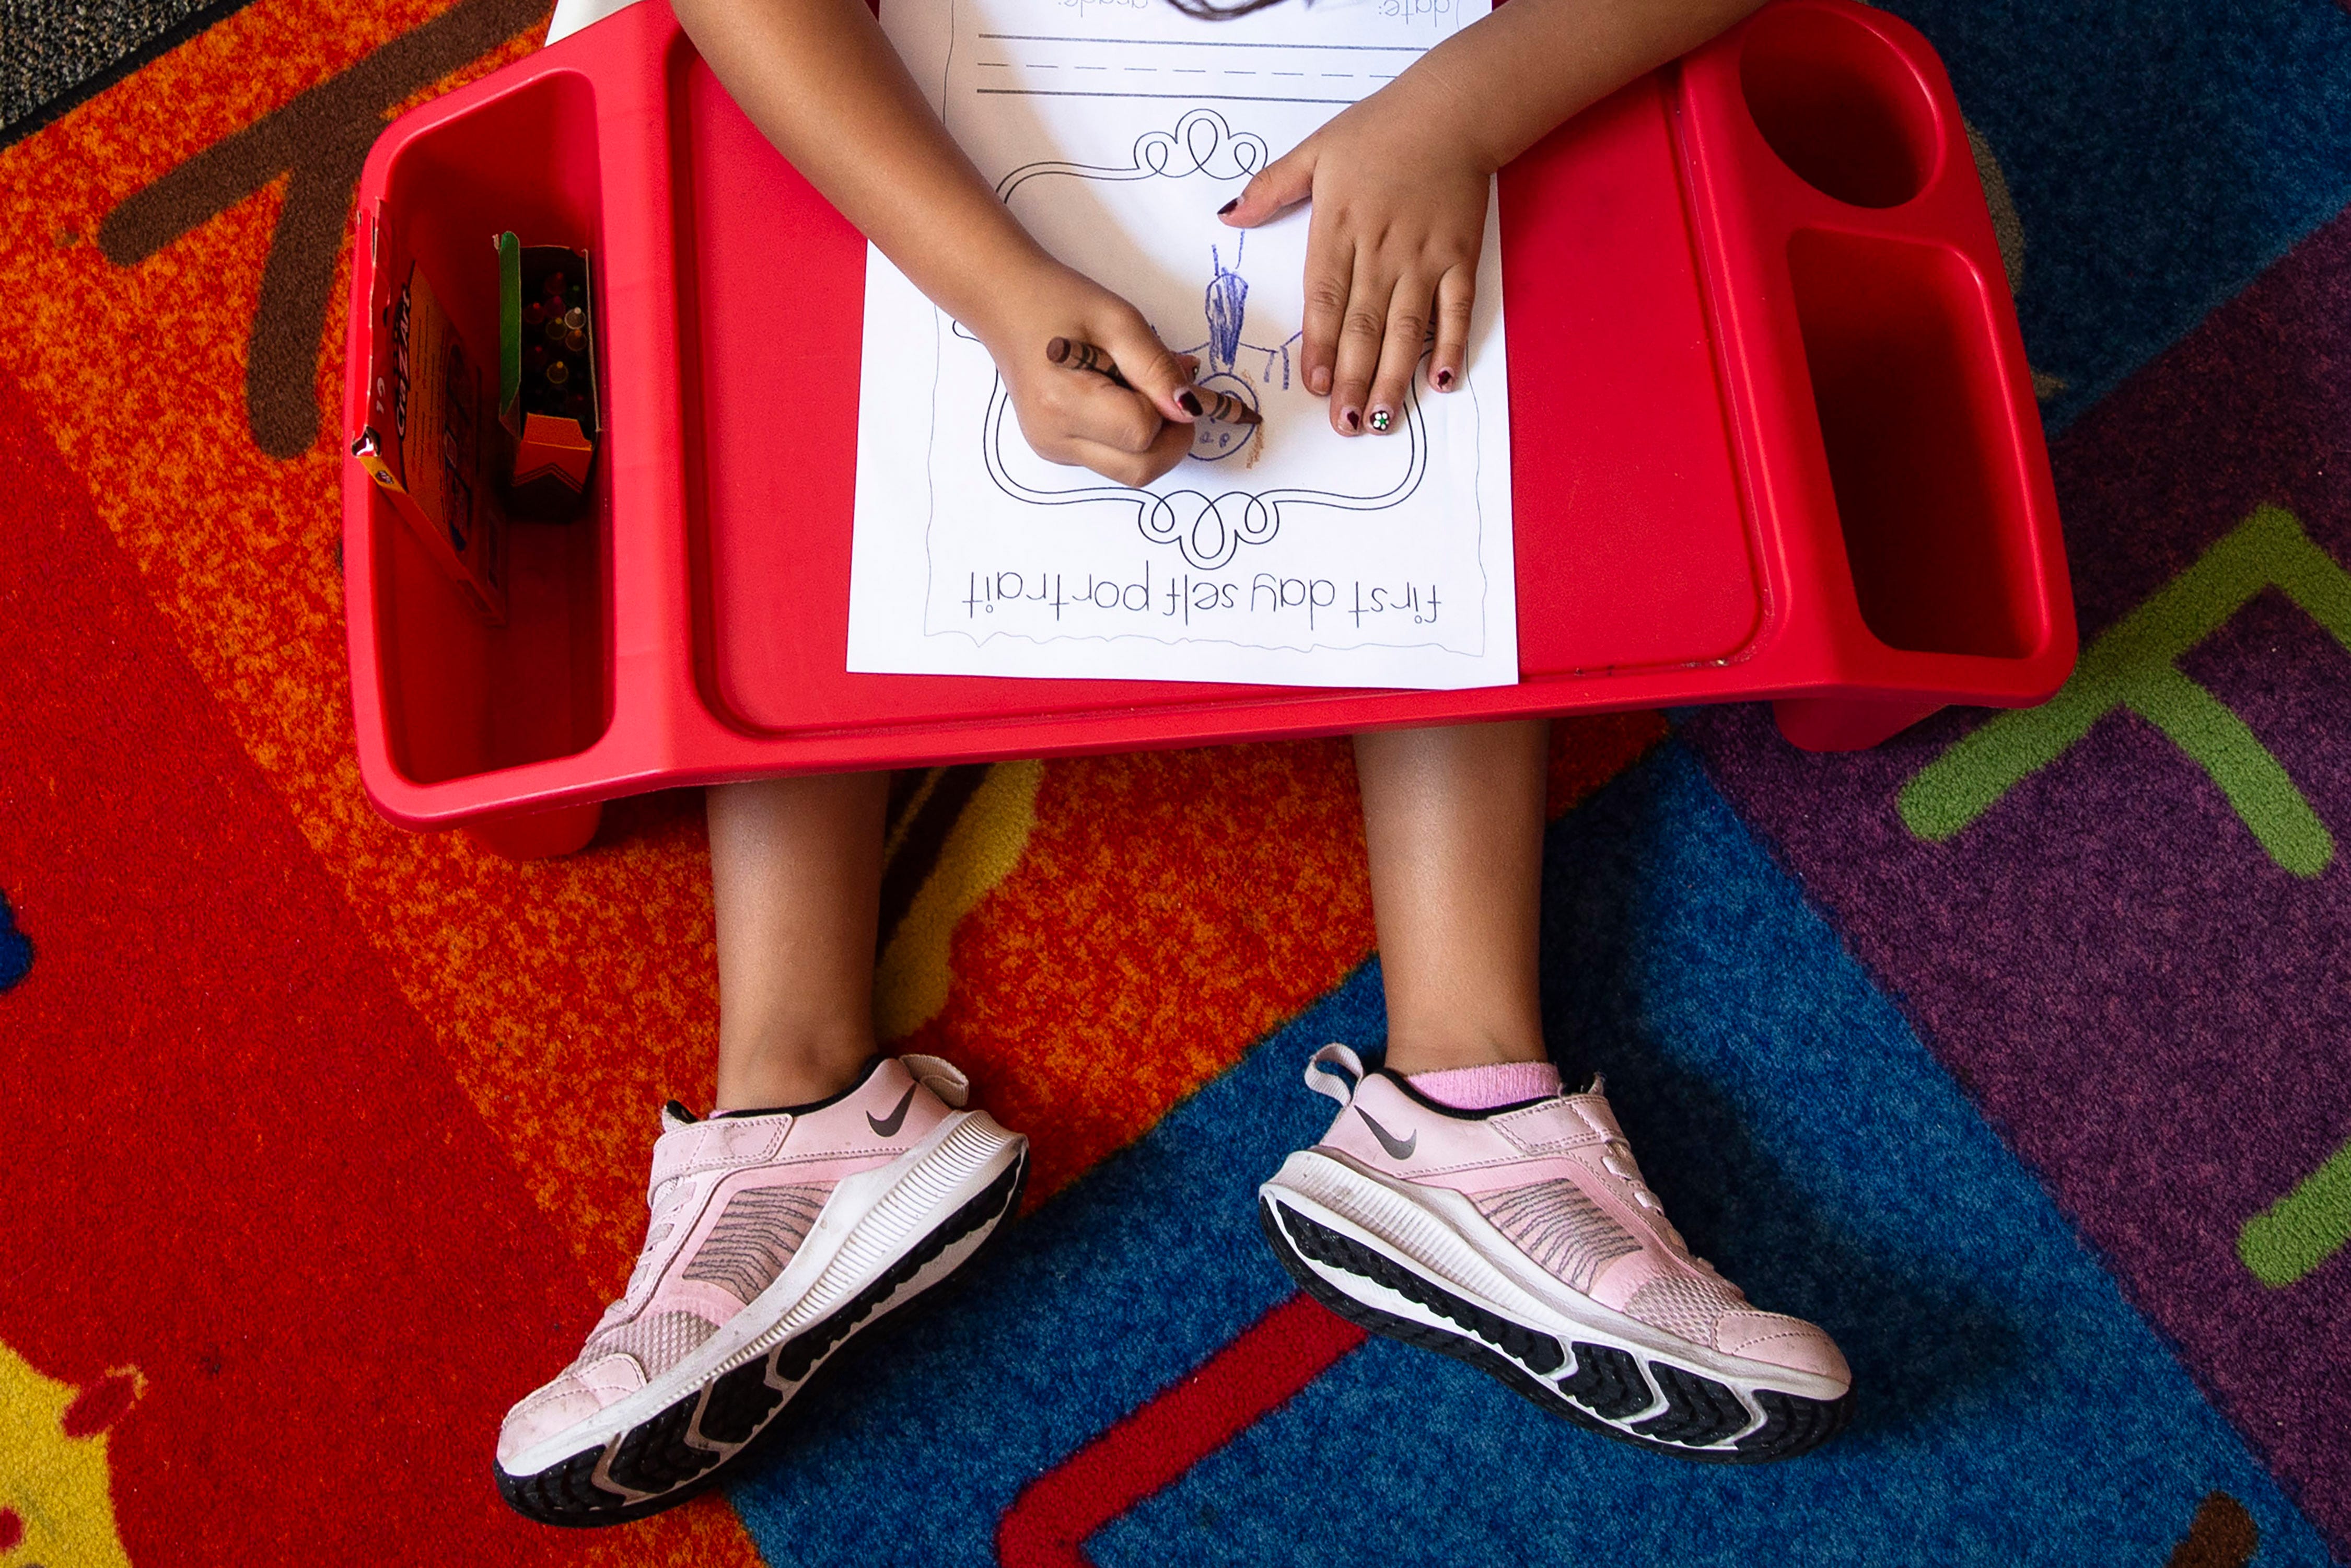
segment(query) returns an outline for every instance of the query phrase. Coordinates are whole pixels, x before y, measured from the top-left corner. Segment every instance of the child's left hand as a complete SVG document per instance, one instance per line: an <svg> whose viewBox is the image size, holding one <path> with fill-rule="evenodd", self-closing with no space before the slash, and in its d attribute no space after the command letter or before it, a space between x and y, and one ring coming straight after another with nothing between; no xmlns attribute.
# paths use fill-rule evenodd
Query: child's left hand
<svg viewBox="0 0 2351 1568"><path fill-rule="evenodd" d="M1232 227L1255 227L1311 201L1305 274L1302 370L1308 390L1329 396L1332 426L1344 435L1400 427L1406 391L1435 323L1428 383L1438 392L1460 384L1492 170L1463 137L1441 130L1447 118L1400 81L1350 107L1254 178L1223 218Z"/></svg>

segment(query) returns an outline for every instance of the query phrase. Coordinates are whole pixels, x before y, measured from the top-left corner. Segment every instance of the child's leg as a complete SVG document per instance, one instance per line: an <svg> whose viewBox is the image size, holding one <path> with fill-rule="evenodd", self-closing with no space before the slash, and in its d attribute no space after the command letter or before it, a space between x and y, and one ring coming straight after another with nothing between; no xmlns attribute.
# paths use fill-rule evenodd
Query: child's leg
<svg viewBox="0 0 2351 1568"><path fill-rule="evenodd" d="M820 1100L848 1085L876 1048L871 1003L888 775L873 773L780 779L711 788L706 793L721 1001L716 1107L723 1110L788 1106Z"/></svg>
<svg viewBox="0 0 2351 1568"><path fill-rule="evenodd" d="M1566 1418L1651 1449L1717 1461L1754 1462L1800 1455L1835 1436L1850 1413L1851 1375L1834 1343L1814 1324L1754 1308L1736 1287L1691 1253L1646 1181L1599 1084L1566 1085L1544 1058L1536 975L1547 727L1522 723L1358 737L1357 749L1391 1030L1385 1065L1367 1071L1349 1046L1327 1045L1309 1062L1308 1082L1343 1105L1329 1131L1260 1187L1260 1222L1282 1265L1314 1297L1369 1330L1459 1356Z"/></svg>
<svg viewBox="0 0 2351 1568"><path fill-rule="evenodd" d="M1416 1073L1499 1062L1544 1061L1537 966L1548 723L1540 720L1360 734L1355 743L1389 1026L1387 1065L1398 1072Z"/></svg>
<svg viewBox="0 0 2351 1568"><path fill-rule="evenodd" d="M935 1058L878 1056L871 1007L887 776L789 779L713 789L707 793L721 990L718 1113L705 1120L672 1102L653 1154L646 1241L623 1297L608 1309L570 1365L509 1410L496 1448L500 1492L528 1517L556 1524L614 1523L657 1511L713 1482L847 1338L960 1267L1014 1207L1025 1166L1026 1140L965 1106L968 1085L956 1069Z"/></svg>

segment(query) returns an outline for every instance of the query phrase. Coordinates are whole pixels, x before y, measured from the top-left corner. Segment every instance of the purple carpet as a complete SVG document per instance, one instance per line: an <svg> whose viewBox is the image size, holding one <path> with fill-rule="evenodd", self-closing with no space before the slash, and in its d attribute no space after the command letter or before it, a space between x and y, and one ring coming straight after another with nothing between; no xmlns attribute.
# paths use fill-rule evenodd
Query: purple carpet
<svg viewBox="0 0 2351 1568"><path fill-rule="evenodd" d="M2351 218L2337 218L2080 419L2052 448L2082 624L2085 716L2124 694L2068 746L2051 716L1946 713L1870 754L1808 758L1782 744L1760 710L1733 708L1696 715L1684 730L1723 789L2107 1261L2206 1390L2336 1542L2351 1539L2351 1369L2338 1350L2351 1311L2351 1268L2321 1265L2340 1202L2309 1196L2341 1185L2351 1124L2351 883L2340 838L2351 826Z"/></svg>

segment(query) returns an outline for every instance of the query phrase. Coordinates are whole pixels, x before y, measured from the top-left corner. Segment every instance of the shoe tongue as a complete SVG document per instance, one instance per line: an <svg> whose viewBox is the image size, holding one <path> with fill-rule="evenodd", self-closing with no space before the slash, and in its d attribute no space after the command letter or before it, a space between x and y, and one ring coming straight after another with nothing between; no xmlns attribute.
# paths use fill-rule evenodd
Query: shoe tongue
<svg viewBox="0 0 2351 1568"><path fill-rule="evenodd" d="M1620 1142L1624 1140L1624 1133L1611 1105L1599 1089L1595 1088L1569 1098L1569 1103L1575 1114L1594 1130L1609 1139Z"/></svg>

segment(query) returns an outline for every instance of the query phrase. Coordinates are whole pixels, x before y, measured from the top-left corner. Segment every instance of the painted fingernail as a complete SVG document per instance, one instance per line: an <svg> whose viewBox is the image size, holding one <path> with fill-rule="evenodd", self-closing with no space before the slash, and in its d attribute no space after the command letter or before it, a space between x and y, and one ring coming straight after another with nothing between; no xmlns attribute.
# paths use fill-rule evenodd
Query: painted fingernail
<svg viewBox="0 0 2351 1568"><path fill-rule="evenodd" d="M1389 430L1392 420L1391 412L1384 408L1374 408L1368 416L1370 426L1374 432L1384 434Z"/></svg>
<svg viewBox="0 0 2351 1568"><path fill-rule="evenodd" d="M1228 215L1236 210L1239 204L1239 197L1229 201L1218 209L1217 215L1221 216Z"/></svg>
<svg viewBox="0 0 2351 1568"><path fill-rule="evenodd" d="M1434 375L1434 383L1439 391L1450 391L1454 379L1454 372L1449 369L1439 369Z"/></svg>
<svg viewBox="0 0 2351 1568"><path fill-rule="evenodd" d="M1204 406L1198 397L1193 391L1188 389L1178 392L1176 400L1186 413L1196 418L1202 414Z"/></svg>
<svg viewBox="0 0 2351 1568"><path fill-rule="evenodd" d="M1315 395L1327 395L1331 389L1332 374L1330 371L1319 367L1309 372L1307 380L1310 392Z"/></svg>
<svg viewBox="0 0 2351 1568"><path fill-rule="evenodd" d="M1350 407L1343 412L1343 420L1350 433L1359 431L1362 427L1361 416L1356 409Z"/></svg>

